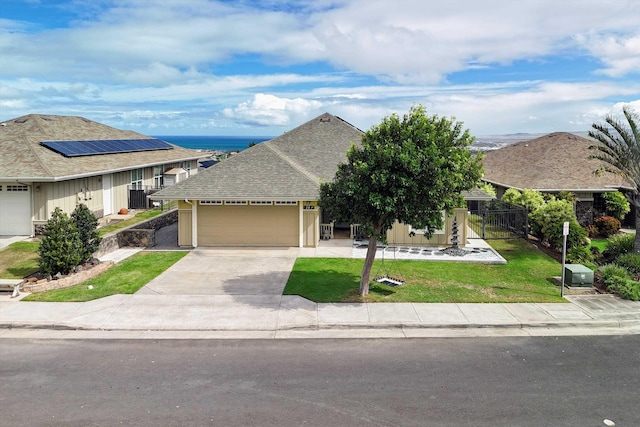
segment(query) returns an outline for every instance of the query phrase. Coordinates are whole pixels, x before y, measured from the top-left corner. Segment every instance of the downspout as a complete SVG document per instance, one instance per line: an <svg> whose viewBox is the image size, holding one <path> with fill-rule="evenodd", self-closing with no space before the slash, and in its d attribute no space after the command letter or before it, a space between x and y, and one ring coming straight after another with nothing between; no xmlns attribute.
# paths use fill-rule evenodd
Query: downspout
<svg viewBox="0 0 640 427"><path fill-rule="evenodd" d="M198 246L197 233L197 205L196 203L192 203L187 199L185 198L184 202L192 206L192 210L191 208L192 214L192 245L194 248Z"/></svg>

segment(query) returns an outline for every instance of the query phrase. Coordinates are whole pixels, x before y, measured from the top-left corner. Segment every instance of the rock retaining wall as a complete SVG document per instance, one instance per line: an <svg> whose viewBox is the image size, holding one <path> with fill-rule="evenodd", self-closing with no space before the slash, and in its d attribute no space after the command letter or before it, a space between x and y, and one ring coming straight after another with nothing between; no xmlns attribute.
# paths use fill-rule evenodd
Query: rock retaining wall
<svg viewBox="0 0 640 427"><path fill-rule="evenodd" d="M67 288L92 278L105 271L113 265L113 261L107 261L96 265L89 269L81 271L77 273L57 279L44 279L36 280L35 278L26 280L21 286L21 290L25 292L34 293L55 289Z"/></svg>
<svg viewBox="0 0 640 427"><path fill-rule="evenodd" d="M178 210L174 209L143 222L136 224L103 237L99 248L93 256L100 257L121 247L151 247L155 246L155 231L159 229L178 222Z"/></svg>

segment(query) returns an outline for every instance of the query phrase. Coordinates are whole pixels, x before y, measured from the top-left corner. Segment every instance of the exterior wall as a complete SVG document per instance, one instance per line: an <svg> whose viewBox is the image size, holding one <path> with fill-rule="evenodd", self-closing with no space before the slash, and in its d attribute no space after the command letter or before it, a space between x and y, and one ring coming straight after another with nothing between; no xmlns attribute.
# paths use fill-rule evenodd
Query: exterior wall
<svg viewBox="0 0 640 427"><path fill-rule="evenodd" d="M319 217L319 209L313 210L303 210L303 247L317 247L319 242L319 230L320 226Z"/></svg>
<svg viewBox="0 0 640 427"><path fill-rule="evenodd" d="M421 235L410 236L409 233L410 226L396 221L392 229L387 232L387 240L389 245L420 246L451 246L452 237L452 228L454 215L457 221L459 246L464 247L466 243L467 235L467 210L464 208L457 208L451 216L447 216L445 222L445 230L444 234L434 234L430 240Z"/></svg>
<svg viewBox="0 0 640 427"><path fill-rule="evenodd" d="M182 247L188 247L193 246L192 237L192 206L187 203L183 201L178 201L178 245Z"/></svg>
<svg viewBox="0 0 640 427"><path fill-rule="evenodd" d="M124 172L113 173L112 183L113 211L117 213L121 208L128 208L128 187L131 183L131 171L124 171Z"/></svg>
<svg viewBox="0 0 640 427"><path fill-rule="evenodd" d="M58 207L69 214L82 202L93 212L101 212L103 205L102 201L103 197L102 190L101 176L100 176L56 182L42 183L34 183L32 188L33 190L33 200L34 222L46 222L50 217L52 212Z"/></svg>

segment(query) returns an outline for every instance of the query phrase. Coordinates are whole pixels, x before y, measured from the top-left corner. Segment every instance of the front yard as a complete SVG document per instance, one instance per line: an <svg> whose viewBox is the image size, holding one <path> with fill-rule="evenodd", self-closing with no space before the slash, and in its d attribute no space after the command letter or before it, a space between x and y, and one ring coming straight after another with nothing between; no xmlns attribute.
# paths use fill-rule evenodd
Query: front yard
<svg viewBox="0 0 640 427"><path fill-rule="evenodd" d="M285 295L299 295L316 302L429 302L433 303L540 302L565 302L560 296L559 287L553 284L552 277L561 275L561 265L523 239L491 241L491 245L507 260L507 264L498 265L457 262L395 261L394 272L400 270L407 284L396 287L392 287L372 282L369 296L362 298L358 296L359 278L363 259L299 258L296 262L284 292ZM375 261L372 274L376 273L379 261Z"/></svg>

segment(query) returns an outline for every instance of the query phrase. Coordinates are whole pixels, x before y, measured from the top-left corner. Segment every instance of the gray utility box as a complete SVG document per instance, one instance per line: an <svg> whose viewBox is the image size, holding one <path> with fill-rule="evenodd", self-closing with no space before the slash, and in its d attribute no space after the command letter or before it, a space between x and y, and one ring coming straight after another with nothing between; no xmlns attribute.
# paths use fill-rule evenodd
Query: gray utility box
<svg viewBox="0 0 640 427"><path fill-rule="evenodd" d="M583 286L587 287L589 286L593 286L594 276L592 270L580 264L565 264L565 275L564 284L567 286Z"/></svg>

